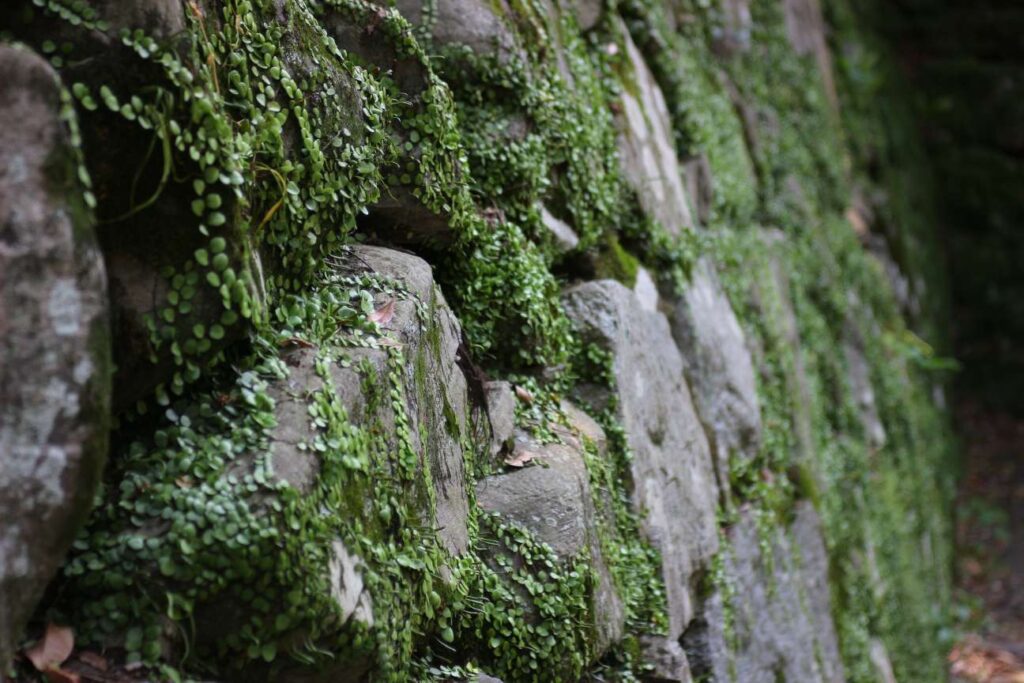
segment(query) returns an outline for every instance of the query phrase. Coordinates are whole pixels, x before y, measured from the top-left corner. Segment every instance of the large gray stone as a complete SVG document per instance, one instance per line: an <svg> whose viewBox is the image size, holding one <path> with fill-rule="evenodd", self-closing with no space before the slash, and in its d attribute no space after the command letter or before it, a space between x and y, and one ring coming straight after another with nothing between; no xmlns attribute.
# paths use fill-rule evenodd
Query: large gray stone
<svg viewBox="0 0 1024 683"><path fill-rule="evenodd" d="M618 143L621 164L626 181L639 198L640 205L646 214L657 221L672 235L678 235L695 225L682 179L680 163L675 150L675 141L668 109L663 93L622 21L617 19L617 35L625 48L625 58L621 73L622 85L621 98L615 119L619 134Z"/></svg>
<svg viewBox="0 0 1024 683"><path fill-rule="evenodd" d="M515 413L516 399L512 384L506 381L492 381L486 383L484 387L486 398L486 410L490 426L491 438L491 453L492 457L496 456L510 445L514 435L516 418Z"/></svg>
<svg viewBox="0 0 1024 683"><path fill-rule="evenodd" d="M714 197L714 184L710 162L706 154L701 154L689 157L682 161L682 172L688 197L696 214L697 221L702 225L707 225L710 220Z"/></svg>
<svg viewBox="0 0 1024 683"><path fill-rule="evenodd" d="M434 281L431 268L425 261L411 254L375 246L353 246L350 263L377 275L402 282L413 298L396 301L393 319L385 326L404 347L407 359L405 371L406 400L413 447L429 468L436 490L436 523L447 549L456 555L468 547L467 519L468 515L463 445L486 444L490 440L482 405L483 387L469 385L462 363L468 362L462 343L461 327ZM420 320L416 306L425 306L426 320ZM471 394L482 397L479 403L471 401Z"/></svg>
<svg viewBox="0 0 1024 683"><path fill-rule="evenodd" d="M515 57L524 57L508 18L511 11L502 0L491 2L484 0L441 0L437 2L427 2L423 0L397 0L394 7L415 26L422 27L439 46L452 45L468 46L476 54L482 56L496 56L500 62L506 62Z"/></svg>
<svg viewBox="0 0 1024 683"><path fill-rule="evenodd" d="M468 510L462 443L483 443L489 431L482 408L471 402L468 383L459 364L461 328L436 287L430 266L417 256L380 247L358 245L351 247L343 268L352 273L368 273L403 285L410 296L394 299L393 316L382 326L405 351L404 399L409 420L409 437L423 467L428 468L436 496L435 523L446 550L457 555L468 548ZM308 411L309 395L324 388L316 366L321 351L313 347L293 346L282 352L290 374L267 389L275 404L276 425L269 432L269 452L275 476L304 494L312 490L319 476L319 459L315 451L306 447L317 432ZM387 401L372 404L366 392L363 373L368 369L376 386L387 386L387 353L386 349L346 345L340 353L344 362L331 365L330 374L334 390L353 424L374 424L391 448L397 448L396 416ZM251 454L233 463L237 474L253 466L259 454ZM389 295L378 294L378 306L392 300ZM422 321L420 306L429 318Z"/></svg>
<svg viewBox="0 0 1024 683"><path fill-rule="evenodd" d="M577 247L579 243L579 238L575 231L568 224L556 217L545 207L541 206L540 211L541 223L547 230L550 234L551 238L559 253L566 253L571 251Z"/></svg>
<svg viewBox="0 0 1024 683"><path fill-rule="evenodd" d="M751 460L757 453L760 444L761 420L754 369L743 331L719 282L713 263L704 257L695 265L690 281L681 295L670 302L668 309L672 332L682 354L686 376L693 393L694 403L705 427L714 454L720 489L727 493L731 457Z"/></svg>
<svg viewBox="0 0 1024 683"><path fill-rule="evenodd" d="M110 347L104 267L94 234L92 216L84 201L70 124L73 113L62 100L60 80L45 60L23 47L0 45L0 521L0 672L5 670L26 622L88 513L106 455L110 384Z"/></svg>
<svg viewBox="0 0 1024 683"><path fill-rule="evenodd" d="M819 0L784 0L782 4L788 39L795 52L800 55L812 55L819 70L826 93L832 106L838 109L838 99L832 69L831 58L827 43L827 26L823 16Z"/></svg>
<svg viewBox="0 0 1024 683"><path fill-rule="evenodd" d="M871 377L871 368L865 355L863 335L853 320L848 320L844 328L843 352L846 363L847 376L850 390L868 443L872 448L880 448L886 443L886 433L878 409Z"/></svg>
<svg viewBox="0 0 1024 683"><path fill-rule="evenodd" d="M268 431L267 449L235 457L225 474L240 479L253 472L263 457L268 456L274 478L306 496L314 491L322 474L319 451L312 446L323 433L323 423L310 411L311 397L326 389L332 391L349 424L367 430L385 462L399 450L407 437L422 474L415 474L412 494L426 515L433 511L432 526L442 547L453 556L468 550L468 499L463 447L486 448L490 441L487 416L483 411L483 387L477 387L481 401L470 400L470 387L460 365L461 330L434 282L430 267L416 256L379 247L353 246L335 264L340 276L369 276L362 286L377 290L375 306L391 308L391 315L380 322L386 344L373 343L363 335L341 331L336 337L337 343L319 347L306 343L285 344L280 354L288 375L269 384L267 391L274 403L275 424ZM335 604L338 628L372 628L375 623L374 597L363 579L365 558L339 538L331 542L329 563L321 569ZM221 597L198 606L195 617L197 641L214 644L238 629L250 616L247 606ZM362 655L340 659L338 664L317 672L296 665L280 673L278 680L293 682L359 681L372 662ZM391 385L396 365L389 358L389 348L400 348L404 358L398 390ZM261 493L252 508L268 511L272 493ZM395 390L408 420L403 431L402 418L394 406ZM263 675L256 664L246 675Z"/></svg>
<svg viewBox="0 0 1024 683"><path fill-rule="evenodd" d="M615 280L586 282L568 290L564 296L566 312L585 341L597 343L612 353L617 417L625 431L628 446L633 455L630 467L630 486L635 510L641 515L641 531L661 553L661 571L667 593L670 639L677 638L693 614L691 581L717 549L716 509L718 494L708 442L694 408L683 372L683 361L672 338L666 318L662 314L644 310L635 295ZM581 394L601 408L612 397L602 387L582 387Z"/></svg>
<svg viewBox="0 0 1024 683"><path fill-rule="evenodd" d="M832 618L828 578L828 562L818 516L810 502L796 504L794 520L787 528L774 529L765 539L752 512L746 511L727 533L728 543L724 558L724 581L729 589L714 591L704 602L699 616L684 637L684 644L694 676L701 680L715 682L774 683L779 680L807 683L842 683L844 675Z"/></svg>
<svg viewBox="0 0 1024 683"><path fill-rule="evenodd" d="M643 661L651 669L644 675L643 680L648 683L692 683L692 678L688 660L685 652L678 640L660 636L643 636L639 639Z"/></svg>
<svg viewBox="0 0 1024 683"><path fill-rule="evenodd" d="M597 450L596 457L605 457L606 440L600 427L581 411L567 405L571 428L555 427L561 443L542 444L522 430L518 432L513 457L531 457L524 467L484 478L476 486L477 501L483 510L500 514L505 518L534 533L538 539L548 544L564 562L582 555L588 557L597 579L591 599L592 626L595 634L595 653L600 654L624 635L624 605L614 586L610 572L602 554L598 527L599 523L584 457L584 440L590 441Z"/></svg>
<svg viewBox="0 0 1024 683"><path fill-rule="evenodd" d="M773 339L773 343L780 348L784 360L782 368L789 398L790 415L798 460L817 476L815 461L816 451L813 429L813 417L811 411L812 393L801 343L799 326L794 308L788 273L785 262L785 237L780 231L766 231L760 236L765 257L752 294L755 304L764 317L765 325Z"/></svg>
<svg viewBox="0 0 1024 683"><path fill-rule="evenodd" d="M716 51L724 56L730 56L748 51L751 45L753 24L750 8L750 0L724 0L721 4L721 24L715 27L715 32L713 36L713 44Z"/></svg>

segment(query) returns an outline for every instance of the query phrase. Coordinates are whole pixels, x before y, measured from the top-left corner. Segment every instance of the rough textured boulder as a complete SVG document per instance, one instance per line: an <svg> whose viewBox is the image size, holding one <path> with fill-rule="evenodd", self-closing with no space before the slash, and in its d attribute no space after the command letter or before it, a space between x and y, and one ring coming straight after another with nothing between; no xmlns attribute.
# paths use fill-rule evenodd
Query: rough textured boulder
<svg viewBox="0 0 1024 683"><path fill-rule="evenodd" d="M695 266L690 281L682 294L669 304L669 316L672 332L682 354L686 376L692 389L694 401L711 443L721 489L728 489L730 457L749 459L755 457L760 442L761 420L753 365L743 332L728 300L721 288L713 263L703 258Z"/></svg>
<svg viewBox="0 0 1024 683"><path fill-rule="evenodd" d="M751 47L752 18L750 8L750 0L725 0L722 4L722 24L714 38L714 46L717 51L725 55L746 52Z"/></svg>
<svg viewBox="0 0 1024 683"><path fill-rule="evenodd" d="M645 311L634 294L618 282L605 280L585 283L569 289L564 296L567 313L585 341L598 343L613 355L612 371L617 399L616 411L633 455L630 477L634 508L642 515L642 531L662 554L662 571L668 599L669 639L677 638L693 615L691 584L694 575L717 549L717 526L715 516L718 494L708 442L694 408L683 372L683 363L663 314ZM587 392L590 400L599 404L611 398L598 387Z"/></svg>
<svg viewBox="0 0 1024 683"><path fill-rule="evenodd" d="M423 466L428 468L436 496L436 526L446 548L455 555L466 550L468 542L467 520L468 512L462 441L473 444L487 432L476 405L471 402L467 381L459 365L460 327L435 286L430 266L414 255L379 247L357 246L351 248L346 268L402 283L412 296L395 300L393 317L383 326L404 349L409 359L405 366L404 399L410 423L409 436ZM303 494L310 493L319 475L319 457L308 446L317 430L309 414L308 396L324 387L317 370L318 350L301 346L284 350L283 357L289 370L287 378L271 385L268 392L274 400L276 423L269 436L269 454L275 475ZM388 369L386 349L344 345L344 363L331 365L331 382L350 420L357 424L375 423L393 449L398 441L396 414L387 404L375 405L365 390L364 368L370 370L370 380L386 387ZM258 454L236 461L236 468L251 468ZM426 305L432 319L425 328L417 307ZM390 299L380 294L381 305Z"/></svg>
<svg viewBox="0 0 1024 683"><path fill-rule="evenodd" d="M844 331L845 338L843 346L843 352L846 365L849 387L856 405L867 442L872 448L881 448L886 442L886 433L878 409L871 377L871 368L865 355L863 337L853 321L848 321Z"/></svg>
<svg viewBox="0 0 1024 683"><path fill-rule="evenodd" d="M633 286L633 291L639 300L642 308L647 311L652 312L658 311L661 299L660 298L656 283L650 273L646 268L639 266L637 269L635 282Z"/></svg>
<svg viewBox="0 0 1024 683"><path fill-rule="evenodd" d="M0 46L0 521L0 672L5 668L28 617L58 567L89 510L106 454L111 369L104 269L94 235L92 217L84 199L75 149L74 116L63 100L59 79L43 58L18 46Z"/></svg>
<svg viewBox="0 0 1024 683"><path fill-rule="evenodd" d="M546 207L541 206L540 212L541 216L541 224L550 232L551 239L560 253L565 253L571 251L577 247L579 243L579 238L572 227L552 214Z"/></svg>
<svg viewBox="0 0 1024 683"><path fill-rule="evenodd" d="M624 24L619 20L617 33L625 47L627 63L623 65L623 83L619 111L615 117L619 132L619 151L625 179L638 196L641 207L652 218L658 221L670 234L678 235L695 224L680 172L680 163L675 150L675 141L667 105L661 90Z"/></svg>
<svg viewBox="0 0 1024 683"><path fill-rule="evenodd" d="M842 683L844 676L831 611L828 577L828 560L821 534L821 523L811 503L801 502L796 505L793 522L786 528L775 529L765 540L752 513L744 513L727 533L728 543L724 558L724 583L729 588L716 590L704 601L700 615L684 636L684 644L694 676L700 679L721 682L736 680L746 683L772 683L781 680L815 683ZM731 632L726 632L726 623L731 624Z"/></svg>
<svg viewBox="0 0 1024 683"><path fill-rule="evenodd" d="M405 380L410 426L414 449L428 465L436 490L436 523L450 553L464 552L468 542L463 445L484 444L488 439L485 420L479 412L484 402L482 388L471 382L462 368L469 360L463 345L460 325L434 281L431 266L414 255L379 247L357 246L352 248L355 259L375 274L401 281L414 298L396 302L394 317L387 326L404 346L408 357ZM417 302L426 307L429 323L427 327L416 315Z"/></svg>
<svg viewBox="0 0 1024 683"><path fill-rule="evenodd" d="M515 406L516 400L511 383L504 381L490 381L483 386L486 394L486 409L491 435L491 456L494 457L511 445L515 430Z"/></svg>
<svg viewBox="0 0 1024 683"><path fill-rule="evenodd" d="M500 61L505 62L520 54L515 35L508 22L508 8L504 2L487 2L480 0L444 0L435 4L418 0L398 0L395 6L406 19L416 26L424 26L433 40L439 45L465 45L478 55L496 55Z"/></svg>
<svg viewBox="0 0 1024 683"><path fill-rule="evenodd" d="M801 343L797 318L794 310L789 278L782 256L785 237L778 231L767 231L761 237L767 257L752 294L756 305L765 318L766 326L777 343L789 350L791 361L784 366L785 379L790 400L790 415L799 458L803 464L811 466L813 471L816 456L811 411L811 391Z"/></svg>
<svg viewBox="0 0 1024 683"><path fill-rule="evenodd" d="M679 641L668 638L644 636L640 640L641 651L645 664L652 668L644 680L659 683L691 683L693 679L686 653Z"/></svg>
<svg viewBox="0 0 1024 683"><path fill-rule="evenodd" d="M598 581L591 597L595 652L600 654L621 638L624 632L624 608L601 552L597 514L584 457L582 438L590 439L599 448L598 457L602 457L605 440L599 426L574 408L570 414L575 418L572 429L557 428L561 443L543 444L519 430L512 457L530 457L528 466L484 478L476 486L477 501L483 510L500 514L505 518L531 531L564 561L580 556L588 556Z"/></svg>
<svg viewBox="0 0 1024 683"><path fill-rule="evenodd" d="M788 39L795 52L800 55L813 55L818 67L829 100L833 107L838 107L838 100L834 80L830 54L827 43L826 26L819 0L784 0L783 8Z"/></svg>

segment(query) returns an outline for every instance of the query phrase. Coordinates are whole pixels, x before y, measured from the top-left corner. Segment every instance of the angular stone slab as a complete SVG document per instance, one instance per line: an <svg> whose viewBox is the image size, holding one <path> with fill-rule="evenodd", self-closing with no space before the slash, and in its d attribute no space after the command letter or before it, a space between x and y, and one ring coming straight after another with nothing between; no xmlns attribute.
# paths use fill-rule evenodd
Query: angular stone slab
<svg viewBox="0 0 1024 683"><path fill-rule="evenodd" d="M457 320L435 285L429 264L414 255L377 247L353 246L337 265L343 273L367 273L387 288L403 291L397 296L377 294L376 308L393 304L391 316L379 324L392 343L401 346L405 358L400 393L409 422L407 433L419 464L427 473L425 484L416 484L415 497L420 501L433 500L433 525L442 546L453 555L465 552L469 546L468 519L469 514L463 444L486 446L489 442L487 419L482 410L482 398L470 395L470 386L460 366L461 331ZM242 455L232 462L225 473L240 478L253 471L264 454L268 455L274 477L306 495L313 491L321 474L321 460L311 445L321 433L309 411L310 395L326 388L322 371L326 360L328 381L350 424L371 429L385 455L399 450L399 421L391 400L380 400L366 387L388 387L393 370L386 348L362 346L360 340L339 335L339 345L321 348L304 344L287 345L281 354L289 376L271 383L267 391L273 400L275 423L269 430L266 451ZM324 570L337 610L339 627L356 622L371 628L375 622L373 596L364 581L364 558L337 538L330 549L331 560ZM197 640L204 643L239 629L248 616L247 607L224 599L215 599L196 610ZM371 661L362 657L354 659L341 657L338 665L317 673L296 666L281 673L282 681L356 681L371 667Z"/></svg>
<svg viewBox="0 0 1024 683"><path fill-rule="evenodd" d="M686 653L678 641L662 636L644 636L640 638L640 643L643 662L652 669L643 679L654 683L692 683L692 677Z"/></svg>
<svg viewBox="0 0 1024 683"><path fill-rule="evenodd" d="M694 226L694 221L683 181L668 109L664 96L623 22L619 19L617 35L625 47L627 62L623 67L620 107L615 119L619 134L618 141L620 160L626 181L637 194L641 207L647 215L656 220L671 234L677 235Z"/></svg>
<svg viewBox="0 0 1024 683"><path fill-rule="evenodd" d="M828 562L817 513L808 501L796 504L794 521L786 528L776 529L767 540L771 548L770 556L763 551L765 541L752 513L746 511L727 533L729 544L724 557L725 581L730 585L729 598L717 590L704 602L700 614L684 637L684 644L694 676L699 679L717 682L772 683L781 680L809 683L843 683L844 675L832 618L828 579ZM732 633L724 632L726 622L732 623ZM726 609L732 614L731 620L726 618Z"/></svg>
<svg viewBox="0 0 1024 683"><path fill-rule="evenodd" d="M819 0L784 0L782 4L787 34L790 43L795 52L800 55L813 55L822 79L826 94L832 107L838 109L838 98L835 85L830 53L827 42L827 27Z"/></svg>
<svg viewBox="0 0 1024 683"><path fill-rule="evenodd" d="M755 456L760 443L761 420L753 362L743 332L728 299L723 292L713 263L704 257L695 265L690 281L682 294L670 302L668 311L672 333L682 353L685 373L693 393L693 399L706 430L714 455L721 489L728 488L730 460L733 456L748 460Z"/></svg>
<svg viewBox="0 0 1024 683"><path fill-rule="evenodd" d="M845 361L849 386L868 444L873 448L878 449L885 445L887 435L878 408L871 377L871 368L865 353L863 336L853 320L848 320L844 328L843 354Z"/></svg>
<svg viewBox="0 0 1024 683"><path fill-rule="evenodd" d="M779 344L784 344L791 352L793 361L784 368L788 393L790 397L790 413L798 458L817 478L816 449L813 431L813 418L810 410L812 395L804 355L801 347L800 332L794 308L789 278L783 256L785 236L779 231L771 230L760 236L766 257L752 294L753 301L765 318L766 326Z"/></svg>
<svg viewBox="0 0 1024 683"><path fill-rule="evenodd" d="M5 670L25 624L58 567L89 510L107 453L111 367L105 271L93 230L92 216L84 201L68 118L73 114L62 101L60 80L45 60L23 47L0 45L0 521L0 672Z"/></svg>
<svg viewBox="0 0 1024 683"><path fill-rule="evenodd" d="M489 2L485 0L442 0L433 4L422 0L398 0L395 5L399 12L415 26L427 26L433 40L439 45L466 45L475 53L482 56L496 55L502 63L522 54L507 18L509 11L504 2Z"/></svg>
<svg viewBox="0 0 1024 683"><path fill-rule="evenodd" d="M598 457L603 457L606 441L600 427L580 411L571 408L568 414L573 424L572 429L556 428L563 443L541 444L521 430L517 434L515 455L529 454L532 458L528 466L485 478L476 484L477 502L483 510L497 513L532 532L563 560L569 560L585 552L598 579L591 599L596 653L600 654L624 635L624 605L613 584L611 575L601 551L597 517L584 456L583 438L588 439L599 448Z"/></svg>
<svg viewBox="0 0 1024 683"><path fill-rule="evenodd" d="M616 384L617 414L633 456L630 481L634 507L641 516L641 531L661 553L663 578L666 585L670 639L678 638L693 614L691 583L695 573L703 567L718 548L716 513L718 494L708 442L696 413L684 375L682 358L673 340L664 314L644 310L635 294L614 280L585 282L568 290L563 297L567 313L584 340L598 344L613 354L612 373ZM594 403L607 402L611 397L601 388L584 386L583 393Z"/></svg>
<svg viewBox="0 0 1024 683"><path fill-rule="evenodd" d="M471 445L490 443L484 410L484 389L469 381L463 367L468 361L468 350L463 347L461 326L436 285L430 265L420 258L411 254L374 246L353 246L353 260L377 275L401 281L415 300L396 300L393 319L385 325L405 347L407 356L405 386L413 447L430 469L431 477L436 487L436 523L446 547L453 554L461 553L468 547L466 481L464 465L463 438ZM416 301L426 307L426 325L418 318Z"/></svg>

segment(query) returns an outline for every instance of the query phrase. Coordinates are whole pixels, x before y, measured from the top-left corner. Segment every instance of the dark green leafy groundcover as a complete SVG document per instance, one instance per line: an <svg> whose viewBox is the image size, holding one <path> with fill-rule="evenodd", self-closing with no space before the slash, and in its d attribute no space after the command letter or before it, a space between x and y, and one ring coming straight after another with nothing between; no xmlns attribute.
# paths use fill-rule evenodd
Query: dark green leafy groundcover
<svg viewBox="0 0 1024 683"><path fill-rule="evenodd" d="M28 41L60 70L82 127L130 123L152 140L135 162L157 168L155 186L139 190L128 214L119 215L89 194L100 218L141 228L174 188L189 194L195 252L165 270L167 300L150 322L152 347L174 358L174 377L121 419L104 488L45 610L74 626L81 644L112 644L166 676L270 676L297 664L322 666L369 658L380 681L469 675L480 667L509 681L576 680L594 656L587 597L594 581L587 557L562 562L526 532L470 508L470 552L451 558L430 526L433 488L410 443L402 367L412 361L368 319L375 295L410 296L396 281L337 277L332 262L360 233L368 210L400 186L449 221L452 244L423 249L462 324L475 361L494 376L512 377L537 398L519 417L542 438L562 416L557 401L582 380L610 383L607 354L577 342L559 304L560 279L592 274L631 281L641 263L669 290L683 285L696 256L714 255L752 347L761 349L759 386L765 433L757 459L733 470L733 507L720 511L726 525L741 504L753 508L766 531L784 522L795 499L812 498L822 514L830 553L834 612L849 681L874 681L867 650L872 636L885 642L900 681L939 681L948 602L949 435L930 395L941 379L939 306L907 322L877 261L865 253L845 218L852 187L890 191L881 216L891 232L929 254L928 179L916 158L908 121L874 107L879 100L899 105L898 84L841 0L830 3L838 43L861 46L836 60L843 116L831 109L812 58L793 54L777 2L754 0L750 51L720 59L712 48L725 20L714 3L684 0L671 18L660 3L632 0L605 8L624 17L668 99L680 157L707 154L715 187L709 225L676 239L643 214L619 172L613 119L625 51L608 16L583 36L571 16L555 17L539 2L516 3L516 25L525 49L507 61L433 44L394 12L356 0L234 0L187 4L185 34L159 40L138 29L114 32L85 1L33 0L3 38ZM640 540L622 476L631 458L610 406L596 416L610 437L610 458L587 457L593 489L608 492L600 543L626 607L629 637L596 666L610 680L638 676L635 636L665 626L655 552ZM292 343L316 345L322 388L307 397L323 472L311 496L275 480L264 457L275 410L267 385L287 374L279 350ZM373 425L353 425L331 388L329 364L350 362L348 348L385 348L389 381L380 387L357 361L369 404L392 403L402 438L392 449ZM147 83L76 81L77 40L38 40L38 23L59 22L86 45L88 31L116 35L126 60ZM364 558L375 626L340 622L323 571L335 538ZM849 325L860 328L888 442L878 451L867 445L841 349ZM416 64L423 77L419 92L404 92L393 74L340 49L324 25L337 20L372 28L396 58ZM575 227L581 244L562 255L541 226L541 204ZM195 616L229 603L247 607L222 633L197 633ZM767 121L755 146L731 100L726 82ZM215 323L199 323L191 309L198 291L214 291L224 308ZM479 444L461 433L471 474L491 471ZM942 296L920 250L902 264L925 277L932 300ZM790 344L783 319L788 302L794 309L801 346ZM809 391L799 399L791 380L797 363L805 366ZM795 414L806 414L811 443L799 444ZM528 121L525 137L505 138L510 119ZM721 571L709 572L709 585L732 595ZM788 289L778 287L774 271L789 275ZM814 452L809 464L795 455L802 446ZM419 302L428 329L432 302ZM559 56L573 83L554 65Z"/></svg>

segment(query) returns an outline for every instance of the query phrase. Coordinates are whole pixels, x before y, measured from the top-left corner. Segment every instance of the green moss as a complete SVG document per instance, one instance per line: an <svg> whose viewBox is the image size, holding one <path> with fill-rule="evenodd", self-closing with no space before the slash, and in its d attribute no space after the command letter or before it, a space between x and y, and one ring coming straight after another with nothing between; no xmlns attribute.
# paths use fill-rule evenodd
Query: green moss
<svg viewBox="0 0 1024 683"><path fill-rule="evenodd" d="M615 279L631 289L635 285L639 263L637 259L622 247L617 238L613 235L606 239L602 249L598 254L595 260L595 276L599 279Z"/></svg>
<svg viewBox="0 0 1024 683"><path fill-rule="evenodd" d="M508 60L429 43L432 5L421 28L361 0L224 1L222 17L190 12L182 39L164 45L137 31L124 34L121 42L160 77L141 92L73 83L70 90L82 117L119 116L152 133L168 187L188 186L199 244L188 259L165 270L170 292L150 327L154 348L175 358L179 372L117 436L103 500L63 572L61 609L82 643L124 642L133 661L170 661L161 648L165 623L175 625L173 660L190 673L274 677L287 666L321 667L369 657L382 681L471 674L482 666L508 680L576 679L594 654L588 623L593 577L586 557L561 562L531 536L475 509L469 485L471 548L458 558L444 551L431 521L438 500L426 466L413 449L405 403L427 401L429 354L440 354L440 330L431 321L437 302L420 302L427 345L414 359L388 344L383 373L367 361L356 363L369 413L393 412L398 438L389 440L381 416L354 425L340 404L327 369L379 335L365 320L376 293L407 296L397 284L371 278L332 280L332 254L356 235L356 217L400 185L451 226L451 245L427 252L478 363L495 376L511 377L535 398L518 405L517 422L543 441L557 438L551 424L566 420L558 401L583 383L613 389L608 354L575 341L559 301L561 284L552 272L584 254L596 263L596 274L633 286L640 262L670 291L686 286L689 267L699 256L713 256L757 360L763 428L761 449L752 460L732 463L730 484L737 503L757 510L765 538L782 522L796 499L812 499L822 514L830 557L835 618L849 680L869 681L869 639L885 641L901 681L937 681L948 587L948 437L945 417L930 401L930 387L942 377L941 305L930 300L908 326L877 263L864 252L843 217L852 181L892 196L880 213L900 262L911 273L933 273L927 186L917 174L905 118L874 110L888 80L876 77L873 47L841 52L842 131L810 59L792 54L777 2L754 0L751 49L724 59L714 55L712 35L721 20L716 3L682 2L691 22L673 31L663 7L642 0L620 4L585 38L572 19L530 0L515 3L507 22L523 49ZM708 155L715 186L709 230L673 237L642 212L619 172L612 107L631 79L614 76L622 58L608 48L614 11L623 14L669 102L679 156ZM610 440L607 458L585 445L601 548L626 609L628 637L600 666L627 681L640 674L636 636L665 628L664 595L656 552L642 541L626 483L631 455L613 407L596 414ZM322 474L306 496L274 480L267 457L275 412L266 387L288 373L279 351L296 340L316 345L322 388L305 397ZM376 624L342 623L324 577L336 539L363 558ZM420 69L422 89L405 93L393 72L340 50L322 25L329 14L377 35L392 57ZM859 420L842 351L850 325L859 330L888 441L874 452ZM191 617L224 604L244 605L242 621L220 634L194 634ZM542 207L569 223L581 238L576 254L561 256L540 220ZM40 0L36 5L72 24L104 30L96 13L81 3ZM465 470L479 477L491 471L447 404L443 418L466 448ZM197 320L191 305L204 286L224 308L211 320ZM839 0L829 3L844 37L856 33L856 17ZM711 565L712 584L729 594L722 555ZM238 347L215 353L214 340L243 337ZM413 387L405 386L405 363L412 363Z"/></svg>

